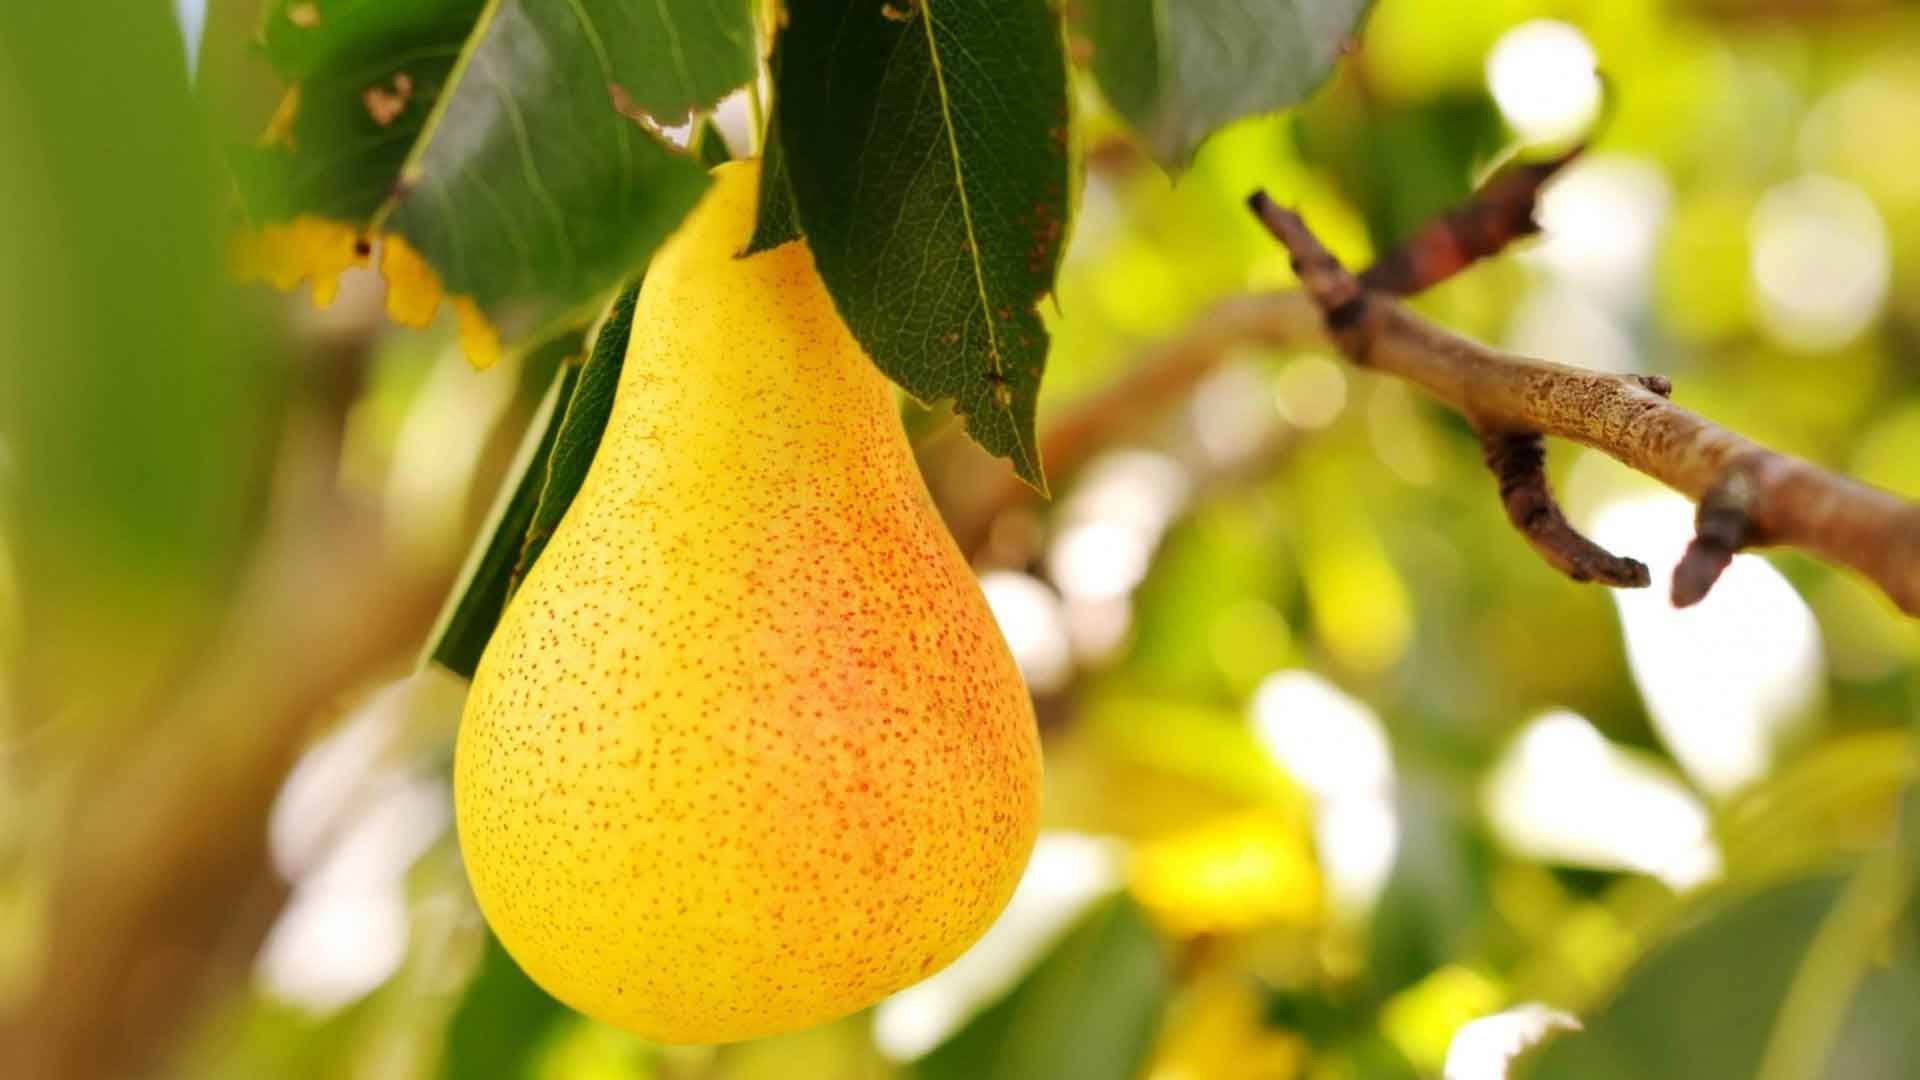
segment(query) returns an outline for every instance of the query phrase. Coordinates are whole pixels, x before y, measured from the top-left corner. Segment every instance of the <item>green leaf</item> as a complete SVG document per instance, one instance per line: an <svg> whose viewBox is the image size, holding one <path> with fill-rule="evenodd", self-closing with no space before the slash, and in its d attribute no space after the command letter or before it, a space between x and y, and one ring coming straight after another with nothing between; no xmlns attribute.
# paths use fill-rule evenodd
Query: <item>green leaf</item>
<svg viewBox="0 0 1920 1080"><path fill-rule="evenodd" d="M1210 134L1239 118L1283 109L1303 100L1326 79L1346 44L1357 32L1371 0L1273 0L1255 5L1231 0L1083 0L1079 27L1093 46L1092 70L1109 102L1143 137L1153 154L1169 168L1183 167Z"/></svg>
<svg viewBox="0 0 1920 1080"><path fill-rule="evenodd" d="M1436 216L1463 204L1471 195L1476 177L1499 151L1506 137L1499 111L1483 92L1441 94L1415 103L1385 103L1369 100L1361 88L1342 82L1298 111L1293 128L1303 161L1330 174L1365 217L1378 251L1393 249Z"/></svg>
<svg viewBox="0 0 1920 1080"><path fill-rule="evenodd" d="M451 600L430 637L427 658L470 680L510 595L516 566L543 487L547 461L560 428L556 418L558 403L568 400L581 370L573 365L562 365L534 417L509 474L517 478L511 488L503 489L479 535L485 539L474 547L450 595Z"/></svg>
<svg viewBox="0 0 1920 1080"><path fill-rule="evenodd" d="M1154 1038L1172 984L1159 943L1137 905L1123 895L1096 905L1003 1000L985 1010L919 1063L915 1071L920 1080L1130 1080L1138 1076Z"/></svg>
<svg viewBox="0 0 1920 1080"><path fill-rule="evenodd" d="M698 161L663 144L651 129L680 121L752 76L751 20L746 2L583 0L566 3L492 0L464 50L447 89L402 170L399 190L383 208L385 226L401 233L439 272L449 292L473 296L494 324L522 332L547 325L644 262L704 191L707 173Z"/></svg>
<svg viewBox="0 0 1920 1080"><path fill-rule="evenodd" d="M1586 1021L1587 1031L1564 1036L1545 1046L1527 1076L1600 1080L1755 1076L1779 1005L1826 913L1841 890L1845 877L1822 875L1719 902L1646 956L1627 978L1612 1001Z"/></svg>
<svg viewBox="0 0 1920 1080"><path fill-rule="evenodd" d="M1046 0L789 0L787 25L775 48L775 133L797 220L843 319L881 369L922 402L951 397L974 438L990 451L1010 458L1021 478L1045 490L1034 432L1034 408L1048 342L1036 305L1051 291L1068 211L1067 94L1064 42L1057 16Z"/></svg>
<svg viewBox="0 0 1920 1080"><path fill-rule="evenodd" d="M794 212L791 188L779 139L779 115L777 107L768 123L768 130L762 160L755 229L741 255L751 255L774 248L802 237ZM777 54L773 63L779 63Z"/></svg>
<svg viewBox="0 0 1920 1080"><path fill-rule="evenodd" d="M467 987L449 1023L440 1075L452 1080L476 1077L510 1078L531 1075L536 1051L558 1023L574 1014L540 988L516 964L494 936L489 932L479 971Z"/></svg>
<svg viewBox="0 0 1920 1080"><path fill-rule="evenodd" d="M293 83L281 117L262 144L229 148L228 155L254 219L269 221L310 213L358 224L365 223L396 187L403 163L422 131L483 8L485 0L432 0L403 4L374 0L273 0L263 9L262 35L270 61Z"/></svg>
<svg viewBox="0 0 1920 1080"><path fill-rule="evenodd" d="M1396 817L1402 826L1393 868L1377 903L1369 928L1367 990L1375 1000L1383 1000L1465 953L1483 936L1492 904L1493 855L1476 814L1457 789L1429 767L1406 766L1396 792Z"/></svg>
<svg viewBox="0 0 1920 1080"><path fill-rule="evenodd" d="M261 145L233 149L232 163L256 223L312 214L402 235L436 272L446 292L471 298L503 336L519 339L561 324L645 260L705 190L704 164L661 141L660 128L682 122L752 76L754 57L749 0L570 0L558 4L511 0L429 0L415 5L366 0L272 0L263 30L269 54L298 89Z"/></svg>
<svg viewBox="0 0 1920 1080"><path fill-rule="evenodd" d="M424 42L452 40L455 54L485 4L485 0L412 0L406 4L385 0L270 0L262 6L259 36L275 69L297 80L353 62L378 62L416 49Z"/></svg>
<svg viewBox="0 0 1920 1080"><path fill-rule="evenodd" d="M74 730L106 737L107 721L154 719L158 688L172 688L214 627L248 566L273 484L274 447L285 445L284 405L297 363L283 362L292 348L248 297L222 288L215 207L222 190L175 23L164 4L85 5L0 2L0 577L17 582L17 592L0 583L1 728L17 733L36 710L12 711L16 700L74 717ZM18 619L32 629L13 640L5 625Z"/></svg>
<svg viewBox="0 0 1920 1080"><path fill-rule="evenodd" d="M723 136L710 114L701 121L698 133L696 146L698 157L702 165L710 170L731 160L732 156Z"/></svg>
<svg viewBox="0 0 1920 1080"><path fill-rule="evenodd" d="M564 408L554 425L554 434L541 471L541 482L535 508L524 528L519 557L515 561L509 585L509 593L525 578L577 493L597 451L611 413L624 362L639 287L637 283L622 291L613 303L596 338L593 351L579 371Z"/></svg>

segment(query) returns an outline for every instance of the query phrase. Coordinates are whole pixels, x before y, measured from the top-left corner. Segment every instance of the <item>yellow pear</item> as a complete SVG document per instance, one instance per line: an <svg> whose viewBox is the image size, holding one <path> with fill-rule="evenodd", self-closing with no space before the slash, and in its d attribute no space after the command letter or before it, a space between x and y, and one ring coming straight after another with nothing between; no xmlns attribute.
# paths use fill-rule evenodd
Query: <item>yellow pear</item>
<svg viewBox="0 0 1920 1080"><path fill-rule="evenodd" d="M604 441L576 499L502 618L477 670L458 737L454 782L460 843L478 903L503 945L537 983L576 1009L661 1042L725 1042L798 1029L855 1011L942 968L977 938L1003 908L1030 853L1037 825L1041 762L1031 700L970 570L933 508L899 421L894 393L838 317L803 241L740 259L755 218L757 162L721 166L708 194L653 260L639 297L626 362Z"/></svg>

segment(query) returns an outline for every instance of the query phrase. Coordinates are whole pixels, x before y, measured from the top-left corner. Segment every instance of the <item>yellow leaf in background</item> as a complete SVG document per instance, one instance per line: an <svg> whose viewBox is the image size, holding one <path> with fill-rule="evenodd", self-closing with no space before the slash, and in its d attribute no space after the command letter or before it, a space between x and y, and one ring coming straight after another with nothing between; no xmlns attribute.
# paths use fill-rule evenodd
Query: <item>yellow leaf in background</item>
<svg viewBox="0 0 1920 1080"><path fill-rule="evenodd" d="M301 100L301 85L296 83L290 86L279 102L270 121L258 140L261 146L291 150L296 147L292 129L298 117Z"/></svg>
<svg viewBox="0 0 1920 1080"><path fill-rule="evenodd" d="M1213 972L1195 984L1166 1027L1144 1076L1149 1080L1290 1080L1303 1074L1311 1051L1300 1035L1267 1025L1264 1002L1256 984L1233 970Z"/></svg>
<svg viewBox="0 0 1920 1080"><path fill-rule="evenodd" d="M1322 919L1322 884L1309 839L1292 815L1276 810L1260 809L1236 814L1144 846L1135 854L1131 875L1132 891L1159 925L1175 936L1247 932L1279 926L1313 927Z"/></svg>
<svg viewBox="0 0 1920 1080"><path fill-rule="evenodd" d="M389 233L382 237L380 272L387 286L386 311L389 318L398 325L422 329L429 325L437 312L443 293L441 281L422 256L400 235Z"/></svg>
<svg viewBox="0 0 1920 1080"><path fill-rule="evenodd" d="M354 225L310 215L301 215L289 221L236 235L229 248L229 262L232 275L242 283L263 281L286 293L305 281L312 281L312 298L316 307L328 308L337 294L340 273L366 262L362 235Z"/></svg>
<svg viewBox="0 0 1920 1080"><path fill-rule="evenodd" d="M1505 1004L1507 991L1496 979L1479 971L1459 965L1447 965L1391 997L1382 1008L1381 1028L1415 1066L1427 1073L1437 1073L1445 1061L1449 1045L1456 1031L1472 1020L1495 1011Z"/></svg>
<svg viewBox="0 0 1920 1080"><path fill-rule="evenodd" d="M1299 550L1301 576L1308 597L1314 632L1320 644L1347 670L1366 676L1379 675L1400 662L1413 640L1414 613L1411 595L1389 556L1378 528L1359 507L1360 499L1352 479L1344 475L1332 459L1303 464L1295 474L1303 525Z"/></svg>
<svg viewBox="0 0 1920 1080"><path fill-rule="evenodd" d="M456 296L452 301L458 324L458 336L467 360L477 369L483 370L493 365L502 353L498 332L470 297Z"/></svg>

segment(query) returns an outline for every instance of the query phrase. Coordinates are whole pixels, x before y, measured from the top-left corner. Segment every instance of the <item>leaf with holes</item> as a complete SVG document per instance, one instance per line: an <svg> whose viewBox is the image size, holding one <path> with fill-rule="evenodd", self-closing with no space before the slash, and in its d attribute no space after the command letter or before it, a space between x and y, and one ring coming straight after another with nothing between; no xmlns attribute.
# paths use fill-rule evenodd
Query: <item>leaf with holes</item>
<svg viewBox="0 0 1920 1080"><path fill-rule="evenodd" d="M420 302L389 306L396 319L416 324L431 316L443 292L455 296L470 354L486 354L496 330L523 340L577 315L646 258L705 189L703 164L663 142L660 133L751 78L754 58L749 0L484 0L431 0L405 5L362 0L271 0L262 31L269 55L294 82L265 138L230 155L258 233L239 272L288 284L311 275L321 298L326 280L354 258L333 237L384 234L393 240L381 262L390 282L409 280Z"/></svg>
<svg viewBox="0 0 1920 1080"><path fill-rule="evenodd" d="M1110 104L1140 133L1157 159L1170 168L1183 167L1206 137L1234 120L1289 107L1303 100L1324 81L1358 28L1372 0L1280 0L1252 5L1235 0L1081 0L1077 27L1093 48L1092 70Z"/></svg>
<svg viewBox="0 0 1920 1080"><path fill-rule="evenodd" d="M1058 17L1047 0L788 0L786 27L775 46L775 131L794 217L842 317L881 369L922 402L952 397L972 436L990 451L1010 458L1022 479L1045 490L1034 432L1034 409L1048 342L1036 305L1051 291L1068 212L1067 91L1064 43Z"/></svg>
<svg viewBox="0 0 1920 1080"><path fill-rule="evenodd" d="M485 0L428 0L422 3L397 4L364 0L274 0L265 7L260 34L272 63L291 81L279 111L257 145L230 148L228 156L256 222L279 221L305 213L358 226L365 222L393 189L403 163L448 79Z"/></svg>
<svg viewBox="0 0 1920 1080"><path fill-rule="evenodd" d="M706 184L700 163L663 145L654 128L684 121L690 108L709 104L752 74L751 33L746 4L682 0L672 4L579 0L562 3L495 0L475 30L449 87L402 170L400 187L374 220L405 237L437 269L448 291L472 297L494 323L517 331L537 328L575 308L640 263L689 209Z"/></svg>

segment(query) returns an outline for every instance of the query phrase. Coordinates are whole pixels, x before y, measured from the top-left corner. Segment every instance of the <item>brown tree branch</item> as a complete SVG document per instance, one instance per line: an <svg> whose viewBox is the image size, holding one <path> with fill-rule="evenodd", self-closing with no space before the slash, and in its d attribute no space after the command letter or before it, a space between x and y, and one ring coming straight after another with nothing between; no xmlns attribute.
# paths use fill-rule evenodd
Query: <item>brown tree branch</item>
<svg viewBox="0 0 1920 1080"><path fill-rule="evenodd" d="M1758 546L1795 546L1860 571L1880 586L1903 611L1920 616L1920 506L1759 445L1667 400L1665 379L1608 374L1507 354L1456 336L1416 316L1387 294L1365 290L1328 254L1297 217L1256 193L1253 208L1291 251L1304 286L1324 311L1329 335L1355 364L1408 380L1465 416L1484 437L1552 435L1593 447L1701 503L1698 535L1674 576L1673 601L1681 607L1701 599L1735 551ZM1522 528L1538 549L1545 542L1549 561L1572 574L1587 543Z"/></svg>
<svg viewBox="0 0 1920 1080"><path fill-rule="evenodd" d="M1593 581L1617 587L1645 587L1651 582L1647 566L1636 560L1611 554L1580 533L1567 520L1551 493L1545 470L1545 451L1543 437L1534 433L1485 432L1481 436L1484 458L1498 480L1501 499L1510 521L1548 564L1577 582Z"/></svg>
<svg viewBox="0 0 1920 1080"><path fill-rule="evenodd" d="M1580 153L1583 147L1579 146L1546 161L1509 163L1488 179L1465 204L1432 220L1358 276L1363 288L1404 296L1414 295L1450 277L1479 260L1499 253L1517 240L1539 232L1535 211L1539 192L1546 182Z"/></svg>
<svg viewBox="0 0 1920 1080"><path fill-rule="evenodd" d="M1903 611L1920 616L1920 506L1763 447L1669 401L1672 386L1664 376L1606 374L1499 352L1428 323L1392 299L1430 286L1534 231L1533 212L1539 189L1574 153L1548 161L1507 167L1490 179L1466 206L1439 218L1358 278L1341 267L1296 217L1257 193L1249 205L1288 247L1305 289L1234 297L1213 306L1180 335L1148 348L1117 382L1069 407L1041 431L1042 453L1055 477L1069 476L1098 451L1128 436L1172 402L1182 399L1238 347L1282 347L1329 339L1357 364L1408 380L1466 417L1479 433L1508 518L1547 562L1573 578L1623 587L1645 586L1650 577L1642 563L1607 553L1571 527L1546 485L1542 439L1551 434L1591 447L1697 500L1697 535L1672 576L1672 602L1683 607L1701 600L1737 551L1758 546L1795 546L1857 570L1878 584ZM989 493L969 501L941 500L949 522L965 551L977 551L999 517L1027 501L1028 488L1012 480L1002 485L953 485Z"/></svg>

